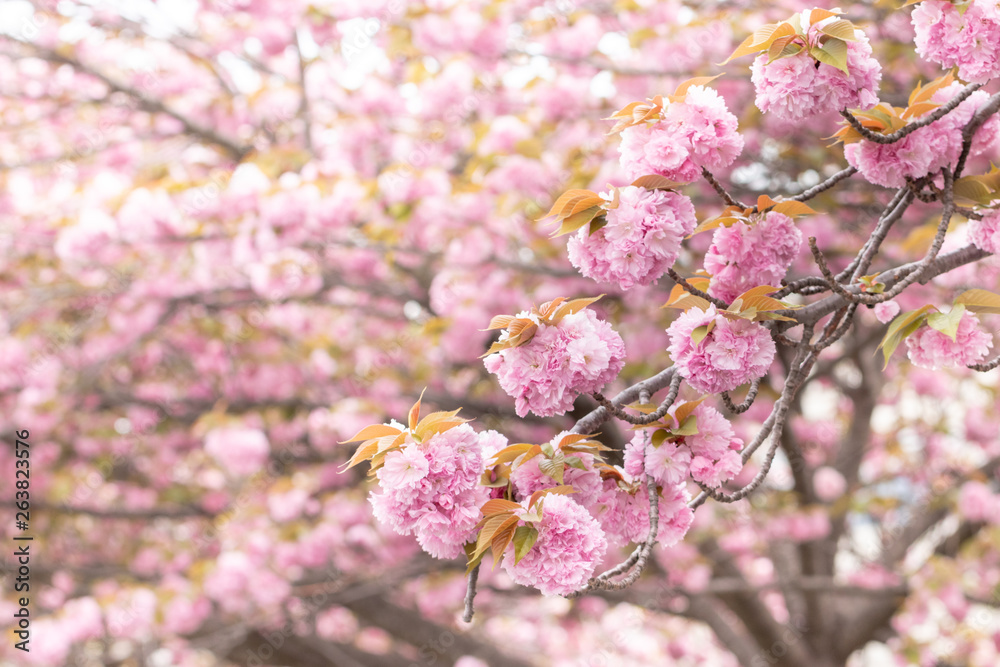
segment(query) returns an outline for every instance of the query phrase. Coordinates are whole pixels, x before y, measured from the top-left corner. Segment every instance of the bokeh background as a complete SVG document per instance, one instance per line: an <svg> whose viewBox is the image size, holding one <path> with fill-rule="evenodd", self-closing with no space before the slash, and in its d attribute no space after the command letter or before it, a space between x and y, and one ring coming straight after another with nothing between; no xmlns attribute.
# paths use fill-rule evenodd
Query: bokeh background
<svg viewBox="0 0 1000 667"><path fill-rule="evenodd" d="M461 623L464 563L436 561L372 520L363 467L340 474L351 448L338 444L367 424L402 418L423 389L425 405L461 413L517 442L543 442L595 406L586 396L567 417L520 419L479 358L490 342L489 319L559 296L605 296L594 308L623 334L630 359L612 392L665 368L668 282L624 292L579 277L549 225L536 222L563 189L625 185L607 116L627 103L670 92L687 77L726 74L713 84L739 117L747 148L723 179L738 198L797 194L845 166L841 147L827 147L840 119L832 108L803 128L772 120L755 109L746 59L718 66L755 27L808 7L795 2L515 0L129 0L0 1L0 425L3 506L14 496L14 431L30 431L30 528L18 531L11 508L2 519L5 553L15 535L31 534L31 653L14 650L15 562L4 555L0 660L9 665L277 665L517 667L532 665L798 665L789 656L807 648L820 665L993 665L1000 661L996 511L997 374L950 376L894 364L883 372L873 354L884 327L863 311L855 331L825 357L802 399L769 482L750 502L700 508L688 539L658 551L649 573L631 590L568 600L514 587L502 572L483 573L474 623ZM887 1L843 6L870 37L883 67L882 99L903 105L912 86L942 73L914 57L909 14ZM891 193L853 180L814 203L821 213L799 222L837 264L854 251ZM997 288L998 265L988 260L916 290L915 302L966 285ZM905 259L927 246L934 210L918 207L893 241L889 256ZM755 431L777 393L764 386L759 406L733 423L744 438ZM701 182L687 188L704 220L723 208L711 188ZM693 238L678 268L693 273L709 238ZM609 423L600 437L619 450L629 434ZM792 273L815 272L804 255Z"/></svg>

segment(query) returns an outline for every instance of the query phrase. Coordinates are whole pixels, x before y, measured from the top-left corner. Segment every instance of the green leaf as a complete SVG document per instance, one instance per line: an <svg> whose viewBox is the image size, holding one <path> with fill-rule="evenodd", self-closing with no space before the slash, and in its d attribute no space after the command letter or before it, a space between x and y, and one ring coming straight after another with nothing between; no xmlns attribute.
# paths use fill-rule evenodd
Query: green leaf
<svg viewBox="0 0 1000 667"><path fill-rule="evenodd" d="M947 335L951 340L956 341L957 332L962 316L965 311L965 305L959 304L953 307L949 313L934 312L929 314L927 320L928 326Z"/></svg>
<svg viewBox="0 0 1000 667"><path fill-rule="evenodd" d="M479 533L472 558L478 558L490 548L492 543L493 537L500 531L501 527L511 519L517 521L517 517L514 517L508 514L499 514L486 519Z"/></svg>
<svg viewBox="0 0 1000 667"><path fill-rule="evenodd" d="M372 439L390 435L397 435L401 433L400 429L390 426L382 424L377 424L363 428L351 438L340 443L341 444Z"/></svg>
<svg viewBox="0 0 1000 667"><path fill-rule="evenodd" d="M849 75L847 64L847 43L839 39L831 38L821 47L812 47L809 52L811 56L818 61L832 66Z"/></svg>
<svg viewBox="0 0 1000 667"><path fill-rule="evenodd" d="M994 192L983 182L979 176L969 176L958 179L954 184L954 193L955 197L976 203L984 206L989 204L994 196Z"/></svg>
<svg viewBox="0 0 1000 667"><path fill-rule="evenodd" d="M501 526L492 539L490 545L493 558L493 564L492 568L495 569L496 565L500 562L505 550L512 540L515 534L517 525L520 520L517 516L511 516Z"/></svg>
<svg viewBox="0 0 1000 667"><path fill-rule="evenodd" d="M848 42L857 41L855 34L855 27L849 20L839 19L818 29L819 31L832 37Z"/></svg>
<svg viewBox="0 0 1000 667"><path fill-rule="evenodd" d="M539 461L539 468L540 472L556 481L559 485L563 483L563 476L565 468L565 460L562 451L557 451L555 455L551 458L544 458Z"/></svg>
<svg viewBox="0 0 1000 667"><path fill-rule="evenodd" d="M694 411L707 397L703 397L693 401L688 401L677 407L674 414L675 418L679 424L686 420Z"/></svg>
<svg viewBox="0 0 1000 667"><path fill-rule="evenodd" d="M512 462L522 455L529 454L534 448L538 449L525 459L528 460L542 451L539 446L526 443L518 443L520 444L511 445L498 452L488 464L491 467L498 464Z"/></svg>
<svg viewBox="0 0 1000 667"><path fill-rule="evenodd" d="M956 306L960 304L965 306L967 310L976 313L985 313L1000 314L1000 295L994 293L987 290L979 289L971 289L958 296L955 301Z"/></svg>
<svg viewBox="0 0 1000 667"><path fill-rule="evenodd" d="M795 51L792 42L796 37L796 35L789 35L775 40L768 49L768 61L764 64L766 65L784 56L787 52ZM799 50L802 50L800 45ZM786 54L791 55L791 52Z"/></svg>
<svg viewBox="0 0 1000 667"><path fill-rule="evenodd" d="M686 183L676 182L659 175L652 174L640 177L632 182L631 186L644 188L649 190L670 189L677 189ZM713 79L718 77L710 77Z"/></svg>
<svg viewBox="0 0 1000 667"><path fill-rule="evenodd" d="M710 324L714 324L714 322L709 324L703 325L698 327L692 331L691 338L696 348L705 338L710 332Z"/></svg>
<svg viewBox="0 0 1000 667"><path fill-rule="evenodd" d="M538 537L538 530L532 525L524 525L517 528L513 538L513 542L515 549L515 566L524 558L534 545Z"/></svg>
<svg viewBox="0 0 1000 667"><path fill-rule="evenodd" d="M540 520L542 513L541 507L545 495L551 494L568 495L576 492L571 485L561 485L538 490L531 494L528 507L530 511L533 507L538 518L529 519L528 515L523 516L525 520L531 520L535 521Z"/></svg>
<svg viewBox="0 0 1000 667"><path fill-rule="evenodd" d="M482 513L486 516L488 516L501 513L510 512L522 509L521 505L512 501L501 499L491 499L484 504L481 509Z"/></svg>
<svg viewBox="0 0 1000 667"><path fill-rule="evenodd" d="M600 206L592 206L567 217L561 221L561 225L552 235L553 238L566 234L574 232L586 225L592 222L594 218L604 211Z"/></svg>
<svg viewBox="0 0 1000 667"><path fill-rule="evenodd" d="M602 215L594 218L590 223L589 231L588 232L588 236L592 235L599 230L604 227L608 224L607 217L606 215Z"/></svg>
<svg viewBox="0 0 1000 667"><path fill-rule="evenodd" d="M480 564L485 554L485 551L480 552L476 550L476 544L472 542L469 542L464 545L464 549L467 557L467 566L465 574L467 577L475 567Z"/></svg>
<svg viewBox="0 0 1000 667"><path fill-rule="evenodd" d="M794 201L782 201L774 205L772 209L774 211L792 217L799 215L810 214L816 214L817 212L806 204L802 202Z"/></svg>
<svg viewBox="0 0 1000 667"><path fill-rule="evenodd" d="M686 418L679 428L673 430L672 433L677 436L687 436L696 435L698 432L696 415L693 414Z"/></svg>
<svg viewBox="0 0 1000 667"><path fill-rule="evenodd" d="M882 349L884 357L884 369L888 364L889 359L898 345L921 326L926 319L926 314L931 310L932 306L926 305L915 311L900 314L890 324L886 333L876 350Z"/></svg>

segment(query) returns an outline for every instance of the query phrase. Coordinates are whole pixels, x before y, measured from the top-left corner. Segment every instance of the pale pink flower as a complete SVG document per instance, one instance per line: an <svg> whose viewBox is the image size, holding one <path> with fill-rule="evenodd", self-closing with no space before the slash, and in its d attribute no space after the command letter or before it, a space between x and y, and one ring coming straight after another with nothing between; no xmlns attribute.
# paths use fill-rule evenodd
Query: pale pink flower
<svg viewBox="0 0 1000 667"><path fill-rule="evenodd" d="M266 253L259 262L252 263L247 268L252 289L259 295L267 299L278 300L298 296L306 296L316 293L322 286L322 278L318 264L309 253L297 248L288 247L275 252Z"/></svg>
<svg viewBox="0 0 1000 667"><path fill-rule="evenodd" d="M212 603L207 597L199 596L192 599L185 595L176 595L167 603L163 612L163 619L162 626L164 631L177 635L194 633L212 613Z"/></svg>
<svg viewBox="0 0 1000 667"><path fill-rule="evenodd" d="M385 456L383 468L378 473L380 482L391 488L413 487L426 477L430 469L430 465L425 455L420 451L419 447L412 446L396 451L390 452Z"/></svg>
<svg viewBox="0 0 1000 667"><path fill-rule="evenodd" d="M636 433L626 447L624 454L624 471L634 479L642 481L646 473L650 474L659 485L666 486L682 484L690 473L693 479L713 487L717 487L735 477L742 468L742 460L738 452L744 442L735 436L731 424L716 409L701 403L693 413L698 432L692 435L664 442L657 446L646 444L647 435L641 432ZM669 412L672 416L675 412L675 407Z"/></svg>
<svg viewBox="0 0 1000 667"><path fill-rule="evenodd" d="M696 456L692 459L690 470L692 478L710 487L715 488L732 479L742 470L742 460L738 452L732 451L726 451L717 461L703 456Z"/></svg>
<svg viewBox="0 0 1000 667"><path fill-rule="evenodd" d="M643 481L645 473L649 473L658 484L665 485L678 484L686 479L691 459L691 451L685 447L679 447L675 442L665 441L656 446L647 443L649 434L640 431L635 434L626 446L624 457L624 470L635 479Z"/></svg>
<svg viewBox="0 0 1000 667"><path fill-rule="evenodd" d="M650 124L635 125L622 130L620 143L621 163L628 178L635 179L645 175L657 174L677 182L690 182L699 178L703 167L712 170L729 166L742 151L744 142L737 130L738 120L727 108L721 96L713 89L702 86L690 86L683 102L666 103L660 119Z"/></svg>
<svg viewBox="0 0 1000 667"><path fill-rule="evenodd" d="M484 363L487 370L496 375L502 388L515 399L516 414L523 417L530 411L540 416L560 415L571 409L577 394L597 391L617 376L625 362L625 349L621 338L608 323L600 319L588 308L562 318L556 326L540 323L537 332L527 345L504 349L485 358ZM530 312L521 312L518 317L529 317Z"/></svg>
<svg viewBox="0 0 1000 667"><path fill-rule="evenodd" d="M696 419L697 433L693 435L685 437L684 442L691 450L693 455L711 459L720 459L729 451L733 450L737 451L741 449L743 444L742 439L736 437L731 423L716 409L704 403L696 407L693 413Z"/></svg>
<svg viewBox="0 0 1000 667"><path fill-rule="evenodd" d="M993 209L983 212L982 220L970 219L968 226L968 238L971 243L982 250L992 253L1000 253L1000 209Z"/></svg>
<svg viewBox="0 0 1000 667"><path fill-rule="evenodd" d="M568 455L579 459L586 469L580 469L566 465L563 472L563 484L572 486L574 490L573 499L588 509L596 502L602 491L602 480L599 473L594 467L594 457L587 453ZM514 469L510 476L518 498L528 498L536 491L556 486L560 483L540 470L539 464L544 460L542 456L537 456ZM570 432L564 431L553 438L551 442L554 447Z"/></svg>
<svg viewBox="0 0 1000 667"><path fill-rule="evenodd" d="M630 491L622 489L613 479L605 480L605 491L601 498L602 510L600 518L610 544L617 546L645 541L650 531L648 486L643 482L638 484ZM694 513L687 505L690 495L683 484L661 486L657 500L659 513L657 539L661 546L668 547L681 540L693 523Z"/></svg>
<svg viewBox="0 0 1000 667"><path fill-rule="evenodd" d="M981 83L1000 75L1000 11L995 0L971 0L963 14L955 4L939 0L925 0L914 9L911 18L915 32L916 51L922 58L939 64L946 69L958 66L958 76L966 81Z"/></svg>
<svg viewBox="0 0 1000 667"><path fill-rule="evenodd" d="M712 276L708 290L709 294L730 303L740 294L754 287L762 285L779 285L802 246L802 235L789 216L772 211L750 224L739 221L728 227L718 227L714 234L712 244L706 254L704 262L705 268Z"/></svg>
<svg viewBox="0 0 1000 667"><path fill-rule="evenodd" d="M665 441L658 446L652 446L646 455L646 466L649 473L663 485L680 484L686 477L691 459L690 451L680 448L673 442Z"/></svg>
<svg viewBox="0 0 1000 667"><path fill-rule="evenodd" d="M815 492L818 498L825 502L832 502L842 496L846 490L846 481L842 474L834 468L827 466L822 466L815 471L813 478L813 483Z"/></svg>
<svg viewBox="0 0 1000 667"><path fill-rule="evenodd" d="M316 634L326 640L341 642L351 642L360 628L360 625L354 613L343 607L335 605L324 610L316 615Z"/></svg>
<svg viewBox="0 0 1000 667"><path fill-rule="evenodd" d="M545 595L565 595L579 589L589 580L598 564L603 560L607 547L607 541L601 526L584 507L573 500L570 496L551 494L544 497L541 522L534 524L538 531L537 541L527 555L515 566L513 544L509 547L503 558L503 567L516 583L537 588Z"/></svg>
<svg viewBox="0 0 1000 667"><path fill-rule="evenodd" d="M93 597L87 596L69 600L62 606L64 617L64 627L69 640L75 643L102 636L104 632L103 614L99 604Z"/></svg>
<svg viewBox="0 0 1000 667"><path fill-rule="evenodd" d="M878 144L864 140L846 145L844 151L848 163L858 169L868 182L886 187L895 188L906 186L906 178L920 178L940 171L943 167L956 163L962 151L962 130L977 111L989 98L989 94L980 90L973 93L955 109L930 125L916 130L899 141L891 144ZM994 115L978 129L974 135L969 156L976 157L991 150L1000 134L1000 120ZM962 85L955 83L937 91L932 98L933 103L945 104L963 89Z"/></svg>
<svg viewBox="0 0 1000 667"><path fill-rule="evenodd" d="M258 429L235 426L212 429L205 435L205 451L211 456L226 470L236 475L246 476L251 475L264 468L270 453L270 446L264 432Z"/></svg>
<svg viewBox="0 0 1000 667"><path fill-rule="evenodd" d="M965 311L962 316L956 336L954 340L947 335L928 326L922 327L906 339L909 360L915 365L934 370L945 368L968 365L983 362L993 345L992 336L978 329L979 319L972 312Z"/></svg>
<svg viewBox="0 0 1000 667"><path fill-rule="evenodd" d="M887 323L894 319L900 311L900 305L894 301L887 301L876 304L873 309L876 317L881 323Z"/></svg>
<svg viewBox="0 0 1000 667"><path fill-rule="evenodd" d="M767 64L768 54L760 54L751 65L751 78L756 90L756 105L763 112L769 112L784 120L800 121L822 112L847 108L870 108L878 104L878 91L881 78L881 66L873 57L868 38L859 30L855 30L856 41L847 43L847 74L831 65L814 60L805 49L794 55ZM810 27L810 34L823 23L837 20L832 17Z"/></svg>
<svg viewBox="0 0 1000 667"><path fill-rule="evenodd" d="M965 520L976 522L997 522L1000 518L1000 511L997 510L998 504L998 497L987 484L975 481L968 481L961 487L958 500L958 511Z"/></svg>
<svg viewBox="0 0 1000 667"><path fill-rule="evenodd" d="M695 210L690 198L672 191L652 190L630 186L621 189L619 206L607 212L607 225L592 234L587 224L568 240L568 254L571 262L583 275L598 281L616 284L623 289L654 283L676 261L684 237L692 233L697 224Z"/></svg>
<svg viewBox="0 0 1000 667"><path fill-rule="evenodd" d="M375 517L401 535L415 535L422 548L434 557L453 558L461 553L465 542L475 537L475 526L481 516L479 508L489 497L489 489L478 485L486 465L479 436L466 423L416 443L409 435L401 449L386 455L385 464L375 473L379 483L379 492L373 491L369 497ZM492 448L500 445L494 434L487 436Z"/></svg>
<svg viewBox="0 0 1000 667"><path fill-rule="evenodd" d="M670 341L668 349L680 373L695 390L705 393L718 393L731 390L765 374L774 358L775 346L768 331L758 323L743 319L731 320L718 314L714 305L710 305L707 311L696 307L688 309L677 318L667 331ZM713 322L716 326L696 345L692 339L693 330Z"/></svg>

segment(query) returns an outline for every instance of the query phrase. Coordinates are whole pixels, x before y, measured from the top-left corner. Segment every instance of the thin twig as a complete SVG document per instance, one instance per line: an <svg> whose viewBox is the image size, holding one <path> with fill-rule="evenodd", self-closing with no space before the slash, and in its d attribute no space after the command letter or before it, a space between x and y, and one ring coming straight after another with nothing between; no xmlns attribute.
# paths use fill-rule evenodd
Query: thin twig
<svg viewBox="0 0 1000 667"><path fill-rule="evenodd" d="M732 401L728 392L722 392L722 399L727 409L734 414L741 414L749 409L752 405L758 393L761 378L755 378L750 385L748 393L743 402L736 406Z"/></svg>
<svg viewBox="0 0 1000 667"><path fill-rule="evenodd" d="M736 200L706 168L702 167L702 175L716 191L727 205L732 206L737 206L744 209L748 208L746 205Z"/></svg>
<svg viewBox="0 0 1000 667"><path fill-rule="evenodd" d="M599 404L612 413L615 417L634 425L646 425L657 421L665 416L676 399L682 378L679 374L675 374L669 386L670 390L655 412L640 416L630 415L605 397L599 392L594 392L592 395Z"/></svg>
<svg viewBox="0 0 1000 667"><path fill-rule="evenodd" d="M960 177L964 169L967 160L970 154L973 137L975 133L986 121L988 117L996 113L1000 108L1000 93L996 93L979 109L963 130L963 148L955 167L954 176L956 179Z"/></svg>
<svg viewBox="0 0 1000 667"><path fill-rule="evenodd" d="M963 101L982 86L982 84L970 84L951 100L934 111L890 134L881 134L864 127L846 108L839 112L857 132L872 143L886 144L896 143L913 132L938 120L953 110Z"/></svg>
<svg viewBox="0 0 1000 667"><path fill-rule="evenodd" d="M985 362L980 364L971 364L966 367L979 372L987 372L1000 367L1000 356L999 356L989 362Z"/></svg>
<svg viewBox="0 0 1000 667"><path fill-rule="evenodd" d="M470 572L467 584L467 591L464 601L465 607L463 617L463 621L467 623L471 623L474 613L474 599L476 595L476 589L479 571L482 564L479 564Z"/></svg>
<svg viewBox="0 0 1000 667"><path fill-rule="evenodd" d="M728 308L729 304L698 289L692 286L687 280L682 277L671 267L666 271L672 280L673 280L691 294L704 299L715 305L719 308L724 310Z"/></svg>
<svg viewBox="0 0 1000 667"><path fill-rule="evenodd" d="M841 181L853 176L858 170L853 167L848 167L834 174L824 181L789 199L791 201L797 201L804 202L831 188Z"/></svg>

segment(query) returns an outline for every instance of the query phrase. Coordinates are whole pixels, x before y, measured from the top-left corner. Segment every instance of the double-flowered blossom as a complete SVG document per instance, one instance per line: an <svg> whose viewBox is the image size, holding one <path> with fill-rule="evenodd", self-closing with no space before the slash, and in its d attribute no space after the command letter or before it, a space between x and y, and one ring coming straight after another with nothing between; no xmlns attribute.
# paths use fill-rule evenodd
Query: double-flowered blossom
<svg viewBox="0 0 1000 667"><path fill-rule="evenodd" d="M594 456L588 453L576 454L580 467L565 466L562 473L562 484L571 485L574 490L574 500L586 507L591 508L597 501L602 492L603 484L600 473L594 466ZM561 483L543 472L539 464L545 459L541 457L535 457L516 468L510 475L510 480L514 486L516 497L527 498L537 491L557 486ZM557 443L569 432L562 432L553 439L552 443Z"/></svg>
<svg viewBox="0 0 1000 667"><path fill-rule="evenodd" d="M601 521L608 543L613 546L623 546L630 543L640 543L646 540L650 529L649 514L650 507L648 486L641 480L634 480L630 476L621 482L611 477L604 481L604 492L601 498ZM687 504L691 497L683 483L658 487L658 513L657 540L663 547L669 547L682 539L693 523L694 512Z"/></svg>
<svg viewBox="0 0 1000 667"><path fill-rule="evenodd" d="M685 378L690 386L703 393L717 393L728 391L762 376L766 373L775 355L775 346L768 331L758 323L742 318L731 319L719 313L713 304L707 310L697 307L689 308L674 321L667 331L670 341L668 349L681 376ZM700 327L708 327L708 333L696 343L693 334Z"/></svg>
<svg viewBox="0 0 1000 667"><path fill-rule="evenodd" d="M906 339L909 360L915 365L933 370L967 365L983 362L993 344L991 335L980 330L978 317L966 310L962 314L954 339L946 334L929 326L921 327Z"/></svg>
<svg viewBox="0 0 1000 667"><path fill-rule="evenodd" d="M962 151L962 133L965 126L990 96L982 90L973 93L956 108L938 120L913 132L897 142L884 145L864 140L845 145L845 156L849 164L858 169L868 182L890 188L905 187L907 178L919 179L957 162ZM994 115L979 128L973 137L969 157L976 157L990 151L995 145L1000 132L1000 118ZM958 83L942 86L929 100L938 105L945 104L964 88Z"/></svg>
<svg viewBox="0 0 1000 667"><path fill-rule="evenodd" d="M573 300L557 299L531 311L523 311L515 317L503 316L494 319L492 328L505 327L499 339L484 361L486 369L497 376L500 386L515 399L516 414L523 417L530 411L540 416L560 415L571 409L577 394L597 391L617 376L625 361L624 342L609 324L584 307L594 300Z"/></svg>
<svg viewBox="0 0 1000 667"><path fill-rule="evenodd" d="M868 39L861 30L853 29L853 40L846 42L846 72L831 64L818 61L806 47L792 55L771 61L768 53L760 54L751 65L751 78L756 90L755 103L760 110L787 121L799 121L825 111L838 111L845 108L870 108L878 104L878 91L881 78L881 67L873 55ZM811 10L806 10L800 15L804 34L801 41L815 48L822 48L821 40L830 39L822 30L834 23L844 21L833 15L810 25Z"/></svg>
<svg viewBox="0 0 1000 667"><path fill-rule="evenodd" d="M539 534L531 550L515 565L515 545L508 547L503 560L503 566L515 583L538 588L544 595L566 595L583 587L593 574L596 567L603 559L607 548L607 540L599 522L591 516L590 512L570 496L549 494L542 500L542 515L540 521L533 523ZM527 500L524 504L527 513Z"/></svg>
<svg viewBox="0 0 1000 667"><path fill-rule="evenodd" d="M1000 210L988 210L983 212L983 219L971 219L968 225L968 238L971 243L982 250L992 253L1000 253Z"/></svg>
<svg viewBox="0 0 1000 667"><path fill-rule="evenodd" d="M378 487L369 496L375 518L401 535L414 535L423 549L436 558L452 558L462 553L464 544L475 537L475 527L481 516L479 507L490 498L490 490L480 484L488 459L506 445L506 438L492 430L477 434L456 412L435 412L420 419L420 401L410 411L408 428L396 422L369 426L358 432L350 441L363 441L346 466L350 467L369 459L372 465L371 475L377 479Z"/></svg>
<svg viewBox="0 0 1000 667"><path fill-rule="evenodd" d="M380 489L370 495L375 517L401 535L414 534L422 548L434 557L452 558L462 553L464 543L473 538L476 524L480 518L479 508L488 498L490 490L478 484L485 467L479 435L467 424L463 424L419 442L410 435L399 449L386 454L383 465L376 473Z"/></svg>
<svg viewBox="0 0 1000 667"><path fill-rule="evenodd" d="M772 210L763 216L754 216L748 221L739 220L727 227L720 227L715 231L712 244L705 256L705 268L712 276L708 290L708 294L731 303L737 296L758 285L779 285L802 246L802 235L789 216Z"/></svg>
<svg viewBox="0 0 1000 667"><path fill-rule="evenodd" d="M648 442L649 434L640 432L636 434L627 446L624 455L624 470L635 479L642 479L645 474L651 475L658 484L665 486L680 484L690 475L694 480L714 488L735 477L742 468L742 460L739 453L744 441L736 436L731 425L719 411L707 404L698 404L693 411L697 432L691 435L671 436L655 444ZM676 408L672 408L669 414L676 415Z"/></svg>
<svg viewBox="0 0 1000 667"><path fill-rule="evenodd" d="M737 129L738 121L728 109L722 97L713 89L700 85L687 86L683 96L677 95L667 101L658 98L638 107L647 112L645 117L637 123L626 122L622 134L619 148L621 165L630 179L655 174L680 183L689 183L699 178L703 167L711 170L728 167L742 151L744 142ZM624 110L611 118L622 118Z"/></svg>
<svg viewBox="0 0 1000 667"><path fill-rule="evenodd" d="M620 189L617 206L608 209L604 226L591 234L589 225L582 227L569 239L568 252L570 262L585 276L601 282L616 284L622 289L629 289L637 285L648 285L659 279L676 261L684 238L692 233L697 224L695 209L690 199L684 195L668 190L651 190L641 187L630 186Z"/></svg>
<svg viewBox="0 0 1000 667"><path fill-rule="evenodd" d="M914 9L911 18L915 33L916 51L923 59L940 64L944 68L958 67L958 75L965 81L981 83L1000 75L1000 4L995 0L973 0L965 6L964 11L954 3L942 0L925 0Z"/></svg>

